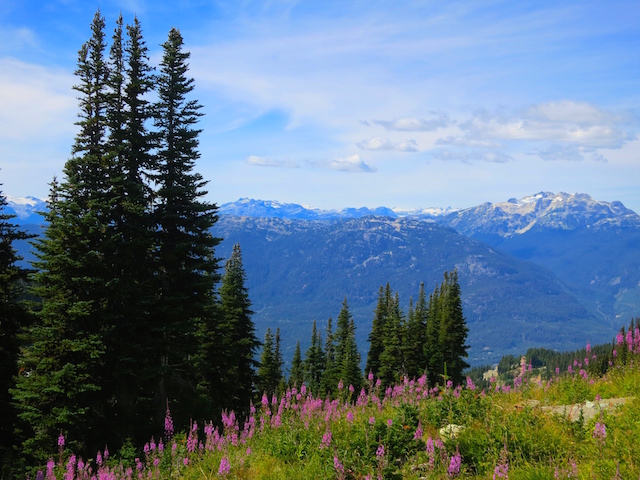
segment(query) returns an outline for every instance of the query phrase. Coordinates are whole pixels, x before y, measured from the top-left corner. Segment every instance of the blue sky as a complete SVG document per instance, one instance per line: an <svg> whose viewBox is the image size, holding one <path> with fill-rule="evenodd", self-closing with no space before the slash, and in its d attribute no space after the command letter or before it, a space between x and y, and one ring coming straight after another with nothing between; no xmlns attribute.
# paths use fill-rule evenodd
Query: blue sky
<svg viewBox="0 0 640 480"><path fill-rule="evenodd" d="M191 54L190 73L195 79L194 95L204 107L197 171L210 181L208 200L221 204L246 197L304 204L322 208L360 207L469 207L486 201L497 202L542 191L587 193L602 201L618 200L640 213L640 3L636 1L346 1L175 1L1 0L0 7L0 180L7 195L47 197L50 179L61 172L73 141L77 104L72 87L78 48L90 37L89 26L97 7L105 16L109 38L120 11L128 23L138 16L155 65L161 56L160 46L172 26L178 27Z"/></svg>

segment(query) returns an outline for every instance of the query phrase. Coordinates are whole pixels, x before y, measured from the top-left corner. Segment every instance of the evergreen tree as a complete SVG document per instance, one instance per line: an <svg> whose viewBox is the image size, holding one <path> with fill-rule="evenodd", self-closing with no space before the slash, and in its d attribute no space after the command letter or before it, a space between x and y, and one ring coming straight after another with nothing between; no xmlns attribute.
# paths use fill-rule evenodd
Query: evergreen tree
<svg viewBox="0 0 640 480"><path fill-rule="evenodd" d="M221 409L232 410L242 418L248 411L250 403L253 397L256 380L255 370L257 363L254 359L256 351L260 344L256 336L254 323L251 319L251 304L246 286L246 276L242 261L240 245L235 244L230 259L226 262L220 290L219 326L208 322L203 323L206 329L203 339L204 361L200 363L199 368L207 382L209 396L215 399L215 406Z"/></svg>
<svg viewBox="0 0 640 480"><path fill-rule="evenodd" d="M155 224L150 212L152 193L145 177L152 164L153 137L147 126L151 119L151 110L145 97L152 89L153 85L147 50L137 17L132 26L128 25L126 42L123 42L122 19L121 15L117 22L110 51L110 66L107 114L109 133L107 144L111 158L110 176L112 199L110 227L114 241L109 257L113 280L105 285L112 314L112 330L106 340L109 370L113 377L105 394L112 394L115 423L121 441L131 437L143 442L152 432L149 422L153 417L153 405L144 378L153 368L148 332L153 324L152 309L157 300L153 283L155 264L153 256L155 237Z"/></svg>
<svg viewBox="0 0 640 480"><path fill-rule="evenodd" d="M446 366L446 372L450 379L456 384L461 383L464 379L462 372L470 365L463 360L468 356L467 351L469 347L466 343L468 332L468 328L463 314L460 288L456 269L448 275L445 271L445 279L441 292L443 303L443 317L441 321L439 340L442 347L444 365Z"/></svg>
<svg viewBox="0 0 640 480"><path fill-rule="evenodd" d="M258 371L258 393L265 394L270 398L273 394L277 392L281 378L281 372L280 367L277 361L274 349L274 336L270 328L267 328L264 338L262 353L260 359L260 365Z"/></svg>
<svg viewBox="0 0 640 480"><path fill-rule="evenodd" d="M406 373L409 378L418 377L423 374L426 368L424 353L424 345L426 341L426 321L428 313L428 309L424 284L425 283L421 283L418 295L418 299L415 306L410 306L408 317L403 336L403 356L405 360Z"/></svg>
<svg viewBox="0 0 640 480"><path fill-rule="evenodd" d="M355 327L352 316L349 310L347 299L345 298L340 312L338 318L336 332L335 362L337 369L338 380L342 380L345 387L352 385L355 389L359 389L362 383L362 374L360 370L360 358L355 339Z"/></svg>
<svg viewBox="0 0 640 480"><path fill-rule="evenodd" d="M13 242L32 237L20 230L10 221L16 216L5 213L5 209L7 205L6 197L0 192L0 413L0 430L3 434L0 438L0 478L10 478L12 462L15 452L16 438L14 432L17 426L17 412L12 403L10 392L15 386L15 380L18 374L18 361L20 349L19 335L27 323L28 315L25 308L19 300L23 293L27 270L18 266L17 262L22 259L16 252L13 246Z"/></svg>
<svg viewBox="0 0 640 480"><path fill-rule="evenodd" d="M113 244L110 227L111 190L109 185L110 159L106 148L107 64L105 59L104 20L98 10L91 25L92 37L79 51L77 75L80 83L73 88L79 93L79 130L72 151L72 156L64 166L64 181L59 185L53 180L45 235L36 243L37 255L34 294L42 299L36 322L29 332L28 341L30 348L25 360L25 374L19 377L14 395L20 410L19 416L29 426L23 446L24 454L45 458L61 431L68 433L71 447L80 454L94 451L111 433L105 413L109 399L102 394L107 368L105 356L105 337L110 331L111 317L103 288L111 279L108 255Z"/></svg>
<svg viewBox="0 0 640 480"><path fill-rule="evenodd" d="M388 311L385 326L383 340L383 351L380 357L380 367L378 375L384 385L391 385L402 378L405 373L402 338L403 336L403 324L404 320L402 312L399 305L399 298L397 292L395 296L388 299Z"/></svg>
<svg viewBox="0 0 640 480"><path fill-rule="evenodd" d="M430 384L441 383L445 380L450 380L455 383L461 383L464 379L462 372L469 366L464 360L468 355L467 351L469 347L466 343L468 331L462 309L461 293L456 269L451 273L445 272L442 284L436 288L430 298L426 324L426 339L424 351L428 370Z"/></svg>
<svg viewBox="0 0 640 480"><path fill-rule="evenodd" d="M381 286L379 290L377 307L376 308L372 325L372 329L367 340L370 344L365 371L367 375L371 372L374 376L378 375L380 367L380 357L384 349L384 336L389 307L388 303L391 289L388 282L385 289Z"/></svg>
<svg viewBox="0 0 640 480"><path fill-rule="evenodd" d="M444 359L441 345L439 339L439 335L442 316L440 293L440 289L437 285L429 298L427 318L426 319L426 339L423 350L429 382L432 386L438 383L442 385L442 375L444 371Z"/></svg>
<svg viewBox="0 0 640 480"><path fill-rule="evenodd" d="M325 357L325 363L321 382L320 395L325 395L336 391L340 379L339 376L340 372L336 360L336 347L334 335L332 328L332 318L329 318L327 323L325 345L324 351Z"/></svg>
<svg viewBox="0 0 640 480"><path fill-rule="evenodd" d="M183 38L175 27L169 33L167 41L163 45L163 55L157 80L158 101L153 105L158 144L154 180L158 187L157 196L154 203L157 228L157 259L159 299L154 314L154 327L148 332L153 345L150 357L155 364L150 376L152 381L149 390L155 394L157 416L162 417L168 400L172 400L174 419L180 424L186 424L193 412L189 400L194 397L195 378L193 360L197 350L196 335L204 319L215 314L215 297L214 288L218 280L218 262L213 251L221 240L211 235L210 230L217 220L217 206L203 201L205 182L200 174L192 172L199 155L197 148L200 130L193 128L201 115L199 102L188 98L194 87L194 80L187 76L189 53L183 51Z"/></svg>
<svg viewBox="0 0 640 480"><path fill-rule="evenodd" d="M284 363L283 356L281 348L281 338L279 326L276 330L275 340L274 355L276 361L277 369L277 375L278 379L276 392L281 393L286 390L286 385L284 377L284 373L283 369Z"/></svg>
<svg viewBox="0 0 640 480"><path fill-rule="evenodd" d="M295 387L299 388L304 381L304 372L302 359L301 352L300 343L301 342L297 341L295 350L292 358L291 369L290 368L288 383L289 387Z"/></svg>
<svg viewBox="0 0 640 480"><path fill-rule="evenodd" d="M311 343L305 354L304 365L304 381L306 382L308 389L316 395L318 395L320 391L322 378L325 367L326 361L322 345L321 333L317 329L316 322L314 319L312 330Z"/></svg>

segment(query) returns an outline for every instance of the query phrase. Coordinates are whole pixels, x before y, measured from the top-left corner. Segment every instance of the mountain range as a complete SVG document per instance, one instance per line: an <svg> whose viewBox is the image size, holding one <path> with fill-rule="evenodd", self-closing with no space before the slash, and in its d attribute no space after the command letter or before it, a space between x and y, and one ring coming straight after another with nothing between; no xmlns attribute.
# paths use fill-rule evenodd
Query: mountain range
<svg viewBox="0 0 640 480"><path fill-rule="evenodd" d="M241 245L256 325L260 334L268 327L281 328L285 358L290 358L297 339L304 349L308 343L314 318L324 328L328 317L336 318L344 297L348 300L357 328L357 339L362 355L366 357L368 336L379 288L389 282L407 311L410 297L416 298L420 282L424 282L428 293L442 280L443 271L458 268L465 315L469 325L470 363L496 363L503 354L518 354L535 345L564 350L582 347L586 342L599 343L610 341L616 330L638 314L640 300L640 216L617 202L600 202L587 195L543 192L520 199L457 210L451 208L407 210L383 207L371 209L318 210L294 204L246 199L220 206L220 217L213 232L224 239L216 253L227 259L235 242ZM41 229L32 223L33 210L44 208L33 199L17 202L9 197L9 205L18 215L15 221L31 232ZM21 244L20 252L29 256L27 244Z"/></svg>

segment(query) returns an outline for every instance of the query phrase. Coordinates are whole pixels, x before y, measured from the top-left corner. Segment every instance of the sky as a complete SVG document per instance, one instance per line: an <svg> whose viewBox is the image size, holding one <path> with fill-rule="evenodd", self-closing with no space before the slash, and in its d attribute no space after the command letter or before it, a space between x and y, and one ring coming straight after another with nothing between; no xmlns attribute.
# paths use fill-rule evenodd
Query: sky
<svg viewBox="0 0 640 480"><path fill-rule="evenodd" d="M98 8L105 18L109 40L120 12L128 24L137 16L154 65L158 65L169 29L179 27L190 55L190 74L195 80L192 98L203 104L197 172L209 181L206 199L219 205L246 197L300 204L325 209L363 206L409 208L446 207L462 208L527 196L542 191L590 194L599 201L620 201L640 214L640 3L636 0L497 1L269 0L265 1L159 0L0 0L0 182L5 195L46 198L52 177L60 178L76 133L77 101L74 90L77 52L90 35L90 24Z"/></svg>

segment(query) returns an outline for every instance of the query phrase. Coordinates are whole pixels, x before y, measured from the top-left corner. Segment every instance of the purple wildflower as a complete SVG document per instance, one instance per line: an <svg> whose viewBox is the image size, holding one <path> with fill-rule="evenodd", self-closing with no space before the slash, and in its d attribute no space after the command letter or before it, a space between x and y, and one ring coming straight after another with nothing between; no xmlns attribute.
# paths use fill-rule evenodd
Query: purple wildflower
<svg viewBox="0 0 640 480"><path fill-rule="evenodd" d="M466 378L467 388L470 390L475 390L475 386L471 378L469 377Z"/></svg>
<svg viewBox="0 0 640 480"><path fill-rule="evenodd" d="M414 434L414 440L421 440L423 435L423 429L421 425L421 424L420 420L417 428Z"/></svg>
<svg viewBox="0 0 640 480"><path fill-rule="evenodd" d="M167 404L167 408L165 416L164 432L166 440L171 439L174 433L174 426L170 411L168 406Z"/></svg>
<svg viewBox="0 0 640 480"><path fill-rule="evenodd" d="M385 448L383 444L380 444L378 448L377 447L376 455L378 459L381 459L385 454Z"/></svg>
<svg viewBox="0 0 640 480"><path fill-rule="evenodd" d="M456 477L459 475L461 466L461 457L457 449L456 453L451 457L449 466L446 474L450 477Z"/></svg>
<svg viewBox="0 0 640 480"><path fill-rule="evenodd" d="M594 430L592 435L593 437L596 441L598 443L602 446L604 446L605 441L606 437L606 425L603 423L597 422L595 425Z"/></svg>
<svg viewBox="0 0 640 480"><path fill-rule="evenodd" d="M220 463L218 474L223 476L227 475L230 471L230 463L227 457L223 456Z"/></svg>

